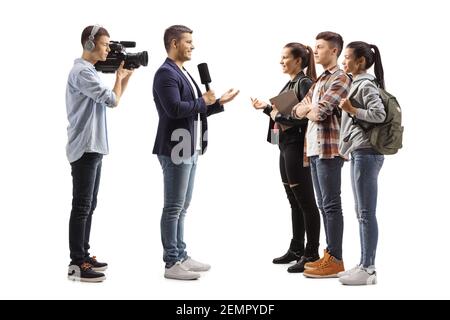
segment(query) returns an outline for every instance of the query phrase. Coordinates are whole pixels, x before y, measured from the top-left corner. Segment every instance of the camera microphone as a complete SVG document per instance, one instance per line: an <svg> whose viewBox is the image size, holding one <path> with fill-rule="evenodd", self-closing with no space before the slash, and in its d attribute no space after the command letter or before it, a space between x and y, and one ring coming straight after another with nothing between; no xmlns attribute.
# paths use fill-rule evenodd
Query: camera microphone
<svg viewBox="0 0 450 320"><path fill-rule="evenodd" d="M205 85L207 91L211 90L210 89L209 84L211 81L211 80L207 63L200 63L198 66L199 73L200 75L201 83Z"/></svg>
<svg viewBox="0 0 450 320"><path fill-rule="evenodd" d="M135 48L136 46L136 42L132 41L120 41L119 43L125 47L128 48Z"/></svg>

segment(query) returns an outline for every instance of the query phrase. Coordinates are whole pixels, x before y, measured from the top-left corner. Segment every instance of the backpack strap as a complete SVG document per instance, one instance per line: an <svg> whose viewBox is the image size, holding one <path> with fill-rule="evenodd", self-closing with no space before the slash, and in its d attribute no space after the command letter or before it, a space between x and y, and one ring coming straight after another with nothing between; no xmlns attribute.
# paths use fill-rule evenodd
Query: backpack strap
<svg viewBox="0 0 450 320"><path fill-rule="evenodd" d="M313 83L313 80L309 77L305 75L306 76L299 77L301 78L297 80L297 84L296 89L297 87L297 92L295 92L299 101L299 102L303 100L304 97L300 96L301 88L302 83L307 79L311 80Z"/></svg>
<svg viewBox="0 0 450 320"><path fill-rule="evenodd" d="M348 115L352 120L353 125L358 125L366 132L370 131L372 129L377 126L377 124L371 123L357 119L357 118L349 113L347 113ZM350 100L351 104L357 107L357 109L359 104L353 99L353 98L359 90L360 86L362 85L364 81L360 81L362 82L354 89L352 93L347 99ZM379 85L377 81L372 79L365 79L373 83L379 88Z"/></svg>

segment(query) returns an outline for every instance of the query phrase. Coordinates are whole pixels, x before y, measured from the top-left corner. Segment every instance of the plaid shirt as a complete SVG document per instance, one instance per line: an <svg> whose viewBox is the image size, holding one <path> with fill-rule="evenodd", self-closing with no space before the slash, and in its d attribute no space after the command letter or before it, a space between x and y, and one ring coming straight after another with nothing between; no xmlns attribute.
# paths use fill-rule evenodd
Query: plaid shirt
<svg viewBox="0 0 450 320"><path fill-rule="evenodd" d="M337 156L340 156L339 149L340 125L340 118L335 110L339 110L339 105L341 100L347 97L351 84L351 80L347 74L336 65L333 69L324 71L313 86L310 89L307 95L311 100L313 108L318 108L318 113L321 120L317 122L318 128L319 158L324 159L331 159ZM309 166L309 160L306 156L307 144L306 140L304 146L304 166ZM318 96L313 95L316 86L318 86ZM294 117L296 108L293 108L292 114Z"/></svg>

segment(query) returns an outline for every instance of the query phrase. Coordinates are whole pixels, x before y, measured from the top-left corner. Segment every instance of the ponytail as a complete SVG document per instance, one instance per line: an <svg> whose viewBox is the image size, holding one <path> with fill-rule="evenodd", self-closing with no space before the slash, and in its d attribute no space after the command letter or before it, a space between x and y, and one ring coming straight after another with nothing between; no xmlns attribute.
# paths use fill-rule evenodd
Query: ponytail
<svg viewBox="0 0 450 320"><path fill-rule="evenodd" d="M384 73L379 50L377 46L360 41L356 41L348 44L347 47L353 49L353 53L356 59L364 57L366 62L365 69L369 69L374 64L374 70L375 76L380 87L384 89L385 88L384 77Z"/></svg>
<svg viewBox="0 0 450 320"><path fill-rule="evenodd" d="M315 64L314 56L312 48L310 46L306 46L307 52L308 50L307 68L306 75L312 79L314 81L316 81L317 77L316 71Z"/></svg>
<svg viewBox="0 0 450 320"><path fill-rule="evenodd" d="M315 81L317 77L316 73L315 64L312 48L296 42L292 42L285 45L284 48L289 48L292 55L295 59L300 58L302 62L301 71L307 68L306 75Z"/></svg>
<svg viewBox="0 0 450 320"><path fill-rule="evenodd" d="M381 56L378 47L375 45L370 45L370 48L374 50L374 72L378 82L381 88L383 89L385 88L384 77L384 72L381 60Z"/></svg>

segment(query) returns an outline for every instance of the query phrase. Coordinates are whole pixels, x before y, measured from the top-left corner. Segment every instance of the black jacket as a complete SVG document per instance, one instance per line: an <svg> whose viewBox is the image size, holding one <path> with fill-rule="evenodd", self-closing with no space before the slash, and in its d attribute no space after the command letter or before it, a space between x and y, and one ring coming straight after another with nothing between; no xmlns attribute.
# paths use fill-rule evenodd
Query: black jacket
<svg viewBox="0 0 450 320"><path fill-rule="evenodd" d="M276 122L285 125L292 127L284 131L280 131L280 141L285 141L297 140L301 138L298 132L305 132L307 127L308 119L295 119L289 115L285 115L278 113L275 119ZM281 93L286 91L293 90L297 96L298 100L301 101L306 95L313 84L313 80L308 77L302 71L297 74L295 78L287 83L280 92ZM272 143L271 139L272 135L271 132L274 128L275 122L270 118L267 139L268 143ZM272 106L269 105L262 111L269 116L272 110Z"/></svg>

